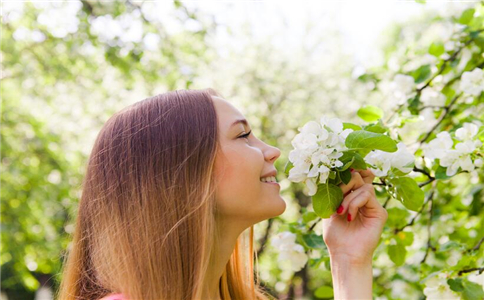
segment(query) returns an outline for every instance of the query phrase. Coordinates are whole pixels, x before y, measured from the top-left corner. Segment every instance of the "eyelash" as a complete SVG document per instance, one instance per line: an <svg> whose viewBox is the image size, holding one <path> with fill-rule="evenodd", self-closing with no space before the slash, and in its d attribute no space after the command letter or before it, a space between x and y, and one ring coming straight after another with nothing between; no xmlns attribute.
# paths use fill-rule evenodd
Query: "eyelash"
<svg viewBox="0 0 484 300"><path fill-rule="evenodd" d="M249 133L239 136L239 138L247 138L251 133L251 131L247 132Z"/></svg>

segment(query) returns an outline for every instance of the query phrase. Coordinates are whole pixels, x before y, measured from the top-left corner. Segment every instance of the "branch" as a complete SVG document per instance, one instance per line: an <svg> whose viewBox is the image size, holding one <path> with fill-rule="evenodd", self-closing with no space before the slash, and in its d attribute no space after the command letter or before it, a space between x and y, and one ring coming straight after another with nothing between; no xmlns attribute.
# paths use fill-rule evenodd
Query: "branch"
<svg viewBox="0 0 484 300"><path fill-rule="evenodd" d="M388 203L391 198L391 196L388 196L386 200L383 205L383 206L385 209Z"/></svg>
<svg viewBox="0 0 484 300"><path fill-rule="evenodd" d="M482 268L473 268L461 270L458 273L459 277L460 276L464 273L467 273L475 271L479 271L479 275L480 274L484 272L484 267L480 267Z"/></svg>
<svg viewBox="0 0 484 300"><path fill-rule="evenodd" d="M259 257L263 252L265 248L264 246L266 243L268 239L273 222L274 219L272 218L268 220L268 225L266 231L264 235L261 239L260 242L260 246L258 250L257 251L257 256Z"/></svg>
<svg viewBox="0 0 484 300"><path fill-rule="evenodd" d="M470 251L478 250L484 241L484 236L483 236L474 247L465 251L465 253L472 252Z"/></svg>
<svg viewBox="0 0 484 300"><path fill-rule="evenodd" d="M454 97L454 98L448 105L444 107L444 113L440 116L438 121L426 135L423 139L418 142L420 143L419 147L429 138L432 133L440 124L445 118L450 111L450 110L452 106L458 99L462 94L462 91L461 93Z"/></svg>
<svg viewBox="0 0 484 300"><path fill-rule="evenodd" d="M402 227L399 228L395 228L394 233L396 234L401 231L407 227L412 226L427 204L434 195L435 189L433 189L429 195L427 199L415 216L411 219L411 221Z"/></svg>
<svg viewBox="0 0 484 300"><path fill-rule="evenodd" d="M431 197L430 199L429 197L430 205L430 209L429 211L430 213L428 225L428 235L427 246L425 254L421 262L422 263L424 263L427 257L430 250L430 249L434 251L437 249L431 244L431 228L433 213L433 197Z"/></svg>

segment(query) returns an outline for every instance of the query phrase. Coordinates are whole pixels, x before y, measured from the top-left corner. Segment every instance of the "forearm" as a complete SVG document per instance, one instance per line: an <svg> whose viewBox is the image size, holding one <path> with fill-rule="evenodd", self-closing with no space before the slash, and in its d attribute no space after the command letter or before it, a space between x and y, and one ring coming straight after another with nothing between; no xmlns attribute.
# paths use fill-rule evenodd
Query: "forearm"
<svg viewBox="0 0 484 300"><path fill-rule="evenodd" d="M333 280L334 298L335 300L362 299L372 299L372 261L370 260L359 263L351 263L348 258L331 256L330 259L332 276Z"/></svg>

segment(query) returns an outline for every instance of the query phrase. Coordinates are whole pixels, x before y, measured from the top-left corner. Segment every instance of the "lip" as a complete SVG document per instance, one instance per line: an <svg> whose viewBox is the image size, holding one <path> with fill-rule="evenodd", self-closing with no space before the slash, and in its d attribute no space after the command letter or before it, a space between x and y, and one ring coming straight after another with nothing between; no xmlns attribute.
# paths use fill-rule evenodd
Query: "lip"
<svg viewBox="0 0 484 300"><path fill-rule="evenodd" d="M278 171L274 170L270 172L269 172L264 175L261 176L261 178L272 176L275 177L277 176L277 172Z"/></svg>
<svg viewBox="0 0 484 300"><path fill-rule="evenodd" d="M279 186L280 188L280 184L276 182L264 182L260 181L263 183L270 184L270 185Z"/></svg>

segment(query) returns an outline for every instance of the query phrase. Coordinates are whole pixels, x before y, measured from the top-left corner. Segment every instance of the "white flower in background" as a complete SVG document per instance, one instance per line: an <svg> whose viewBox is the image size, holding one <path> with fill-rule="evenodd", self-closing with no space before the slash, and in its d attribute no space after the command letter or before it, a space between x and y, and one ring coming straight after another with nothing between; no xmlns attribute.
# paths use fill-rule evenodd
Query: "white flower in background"
<svg viewBox="0 0 484 300"><path fill-rule="evenodd" d="M470 281L478 284L484 287L484 273L479 274L475 273L472 273L466 278Z"/></svg>
<svg viewBox="0 0 484 300"><path fill-rule="evenodd" d="M446 100L446 96L440 92L430 88L427 88L422 91L420 99L425 105L440 106L446 105L445 104Z"/></svg>
<svg viewBox="0 0 484 300"><path fill-rule="evenodd" d="M473 162L470 155L478 148L482 146L482 142L476 137L478 131L478 127L476 124L465 122L462 127L456 130L455 137L462 142L457 143L453 150L453 141L449 133L445 131L439 133L435 139L424 145L422 147L425 157L431 159L440 159L440 166L447 167L446 174L447 176L451 176L455 175L460 167L463 170L471 172L477 167L482 166L482 159L477 159Z"/></svg>
<svg viewBox="0 0 484 300"><path fill-rule="evenodd" d="M406 146L402 141L397 144L397 151L393 152L388 152L377 150L372 151L365 156L365 161L370 164L376 168L370 166L368 167L373 173L376 176L382 177L383 176L387 176L391 168L395 168L399 169L402 173L409 173L413 168L413 164L415 160L414 155L410 153Z"/></svg>
<svg viewBox="0 0 484 300"><path fill-rule="evenodd" d="M460 299L459 295L451 290L447 283L447 277L446 273L439 273L438 276L435 276L429 279L425 282L425 287L423 291L428 300L440 300L444 299L448 300L455 299Z"/></svg>
<svg viewBox="0 0 484 300"><path fill-rule="evenodd" d="M456 130L455 134L456 138L462 141L465 141L470 140L477 134L478 130L478 126L472 123L464 123L462 127Z"/></svg>
<svg viewBox="0 0 484 300"><path fill-rule="evenodd" d="M480 94L484 89L484 74L483 70L479 68L475 68L470 72L468 71L463 73L460 84L460 90L466 92L464 93L470 94L475 96L479 96Z"/></svg>
<svg viewBox="0 0 484 300"><path fill-rule="evenodd" d="M278 262L282 264L280 265L282 268L286 268L292 271L296 272L302 269L307 262L308 261L308 257L304 250L304 247L301 245L296 243L296 234L286 231L278 234L271 239L271 245L279 251Z"/></svg>
<svg viewBox="0 0 484 300"><path fill-rule="evenodd" d="M294 148L289 154L289 159L294 167L290 169L288 179L294 182L304 182L308 188L310 197L317 193L317 184L326 182L329 176L331 168L340 167L344 164L337 159L343 155L342 151L346 150L345 142L346 138L353 130L349 129L343 130L343 122L337 118L330 118L322 116L319 123L314 121L310 121L305 124L291 142Z"/></svg>
<svg viewBox="0 0 484 300"><path fill-rule="evenodd" d="M394 80L391 84L391 88L395 97L398 99L402 100L406 100L408 97L413 91L415 87L415 82L413 77L411 76L401 74L397 74L394 78Z"/></svg>
<svg viewBox="0 0 484 300"><path fill-rule="evenodd" d="M450 135L446 130L437 134L436 138L429 142L423 145L422 148L424 152L424 156L430 159L442 159L447 153L447 151L451 149L453 145L453 141Z"/></svg>
<svg viewBox="0 0 484 300"><path fill-rule="evenodd" d="M314 230L313 228L315 234L321 236L323 235L323 220L321 220L314 226Z"/></svg>

